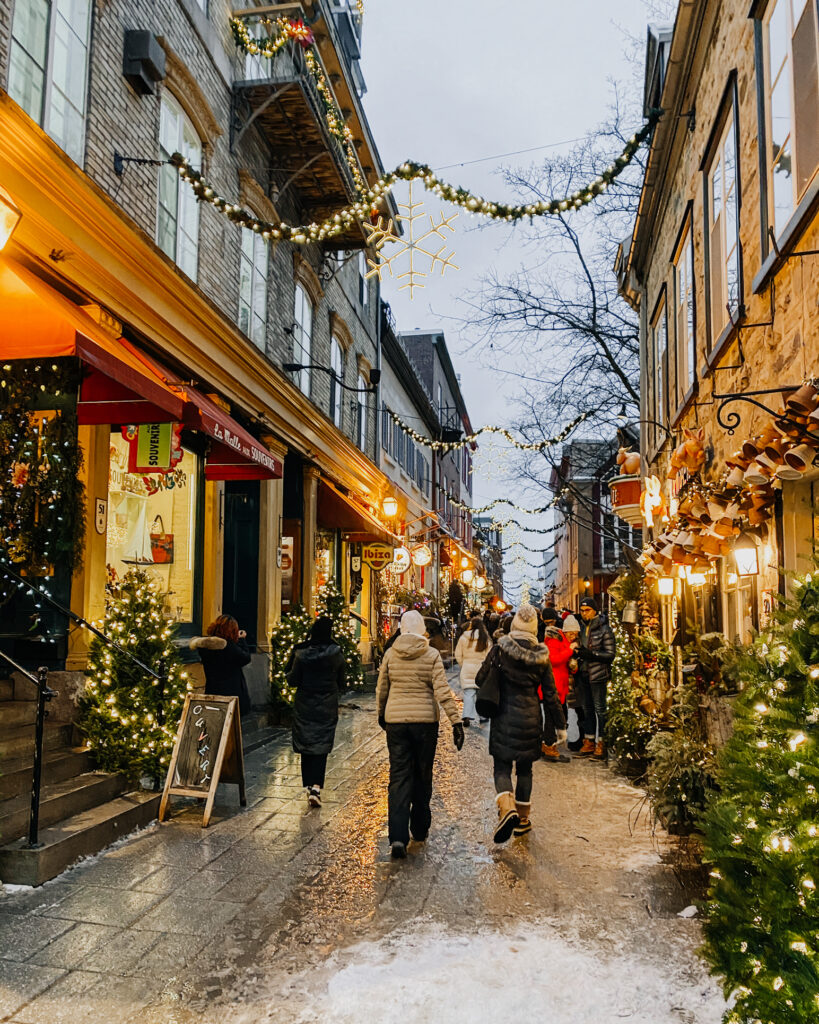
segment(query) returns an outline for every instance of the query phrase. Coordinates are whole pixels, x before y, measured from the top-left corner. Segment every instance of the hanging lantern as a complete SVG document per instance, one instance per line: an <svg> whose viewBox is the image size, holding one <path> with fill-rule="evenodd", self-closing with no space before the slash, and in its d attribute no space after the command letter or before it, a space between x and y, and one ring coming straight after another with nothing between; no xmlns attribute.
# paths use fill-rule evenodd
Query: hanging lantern
<svg viewBox="0 0 819 1024"><path fill-rule="evenodd" d="M469 568L470 564L470 559L466 556L461 556L460 563L461 569L465 569Z"/></svg>
<svg viewBox="0 0 819 1024"><path fill-rule="evenodd" d="M432 552L427 544L420 544L411 549L411 556L413 564L419 567L424 567L430 564L432 560Z"/></svg>
<svg viewBox="0 0 819 1024"><path fill-rule="evenodd" d="M674 579L670 576L661 576L658 580L658 590L660 595L665 596L671 596L674 592Z"/></svg>
<svg viewBox="0 0 819 1024"><path fill-rule="evenodd" d="M388 496L383 499L382 504L382 513L388 518L394 518L398 512L398 502L394 497Z"/></svg>
<svg viewBox="0 0 819 1024"><path fill-rule="evenodd" d="M759 565L757 547L752 537L744 533L736 541L733 550L738 576L743 577L757 575L759 571Z"/></svg>
<svg viewBox="0 0 819 1024"><path fill-rule="evenodd" d="M475 577L474 584L476 590L481 591L486 587L486 577L483 575L479 575Z"/></svg>
<svg viewBox="0 0 819 1024"><path fill-rule="evenodd" d="M474 578L474 573L472 569L467 568L462 571L460 579L467 586L471 586L473 582Z"/></svg>

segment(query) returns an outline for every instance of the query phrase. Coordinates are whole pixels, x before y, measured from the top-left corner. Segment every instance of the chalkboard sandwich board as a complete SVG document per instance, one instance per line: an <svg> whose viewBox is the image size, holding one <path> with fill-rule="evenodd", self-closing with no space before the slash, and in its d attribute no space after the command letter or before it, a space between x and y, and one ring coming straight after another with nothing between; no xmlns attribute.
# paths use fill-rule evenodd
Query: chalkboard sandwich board
<svg viewBox="0 0 819 1024"><path fill-rule="evenodd" d="M195 797L206 800L202 828L208 827L217 787L220 782L230 782L238 785L241 806L246 805L243 753L238 697L187 694L180 721L175 744L159 810L159 820L164 821L171 795Z"/></svg>

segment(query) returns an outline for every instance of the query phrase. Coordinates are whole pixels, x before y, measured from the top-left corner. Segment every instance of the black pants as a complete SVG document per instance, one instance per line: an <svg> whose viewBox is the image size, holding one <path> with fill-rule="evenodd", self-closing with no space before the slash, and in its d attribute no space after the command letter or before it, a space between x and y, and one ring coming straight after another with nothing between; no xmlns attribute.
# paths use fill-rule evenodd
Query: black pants
<svg viewBox="0 0 819 1024"><path fill-rule="evenodd" d="M301 754L301 764L302 782L305 787L316 785L320 787L324 786L326 769L328 754L323 754L317 755Z"/></svg>
<svg viewBox="0 0 819 1024"><path fill-rule="evenodd" d="M516 783L514 789L515 799L521 803L530 803L532 788L532 761L523 761L519 760L515 763L516 771ZM512 761L494 757L494 781L497 793L512 792Z"/></svg>
<svg viewBox="0 0 819 1024"><path fill-rule="evenodd" d="M409 843L410 835L417 840L424 840L428 833L431 821L430 802L432 791L433 765L438 739L438 722L430 723L387 723L386 732L390 763L390 775L388 799L389 811L388 820L389 842Z"/></svg>

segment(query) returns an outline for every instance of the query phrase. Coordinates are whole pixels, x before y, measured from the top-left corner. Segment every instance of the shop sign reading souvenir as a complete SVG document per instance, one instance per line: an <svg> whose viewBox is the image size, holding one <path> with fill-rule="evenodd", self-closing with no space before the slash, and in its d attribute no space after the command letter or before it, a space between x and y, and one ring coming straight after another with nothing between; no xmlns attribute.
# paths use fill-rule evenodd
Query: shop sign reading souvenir
<svg viewBox="0 0 819 1024"><path fill-rule="evenodd" d="M178 423L149 423L151 424L130 425L122 428L122 435L129 445L128 473L161 473L170 472L183 457L181 442L182 425Z"/></svg>
<svg viewBox="0 0 819 1024"><path fill-rule="evenodd" d="M362 545L362 561L376 571L381 571L392 563L394 558L394 548L390 545L378 542L375 542Z"/></svg>

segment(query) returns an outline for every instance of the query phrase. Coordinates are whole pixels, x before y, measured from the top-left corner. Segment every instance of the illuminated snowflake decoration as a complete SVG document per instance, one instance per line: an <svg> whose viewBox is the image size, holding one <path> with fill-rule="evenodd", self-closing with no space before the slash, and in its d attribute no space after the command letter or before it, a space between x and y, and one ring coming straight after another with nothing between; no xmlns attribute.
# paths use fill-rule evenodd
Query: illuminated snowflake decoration
<svg viewBox="0 0 819 1024"><path fill-rule="evenodd" d="M408 204L398 204L399 210L406 211L395 218L407 226L408 234L406 239L395 233L393 220L379 217L375 225L363 225L368 234L368 244L375 250L375 259L366 259L370 269L365 276L369 278L376 276L382 282L385 269L400 282L399 290L409 289L410 299L414 298L414 290L425 286L421 279L425 278L439 266L442 277L447 269L461 269L452 261L454 250L447 252L447 232L454 233L451 222L458 217L458 212L446 217L441 213L439 222L422 212L425 203L413 200L413 185L411 181ZM392 267L404 256L408 256L408 269L396 276ZM388 256L383 249L388 243L396 248ZM429 227L424 232L421 221L429 220ZM435 243L432 238L444 243L433 252Z"/></svg>

